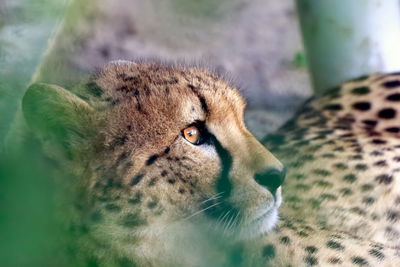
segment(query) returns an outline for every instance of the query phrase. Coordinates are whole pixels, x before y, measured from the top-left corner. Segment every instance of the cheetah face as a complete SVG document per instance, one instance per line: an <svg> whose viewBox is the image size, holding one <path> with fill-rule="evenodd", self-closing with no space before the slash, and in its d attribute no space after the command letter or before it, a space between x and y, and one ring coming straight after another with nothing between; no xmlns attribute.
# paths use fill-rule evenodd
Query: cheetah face
<svg viewBox="0 0 400 267"><path fill-rule="evenodd" d="M245 104L238 91L217 77L196 68L171 67L145 63L117 62L106 66L87 83L72 89L76 95L56 86L41 84L31 86L24 98L23 107L25 117L29 125L45 143L50 143L48 151L56 158L61 154L55 151L53 144L59 142L58 149L68 156L60 160L80 177L80 183L87 187L88 194L93 201L90 208L109 229L122 229L128 232L151 229L151 225L181 221L207 221L214 228L241 239L254 237L265 233L273 227L277 220L278 208L281 203L281 185L284 179L284 167L245 127L243 116Z"/></svg>

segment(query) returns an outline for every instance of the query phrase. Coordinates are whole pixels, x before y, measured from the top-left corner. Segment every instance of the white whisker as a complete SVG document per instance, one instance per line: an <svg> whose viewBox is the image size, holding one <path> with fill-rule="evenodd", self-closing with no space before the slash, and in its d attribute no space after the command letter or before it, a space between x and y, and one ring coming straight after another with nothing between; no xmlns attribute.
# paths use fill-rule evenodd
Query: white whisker
<svg viewBox="0 0 400 267"><path fill-rule="evenodd" d="M222 197L223 192L219 192L221 193L218 193L205 200L200 203L203 204L209 201L217 199Z"/></svg>
<svg viewBox="0 0 400 267"><path fill-rule="evenodd" d="M229 215L230 211L230 210L226 212L225 213L224 215L218 223L219 223L223 226L224 225L224 221L227 216Z"/></svg>
<svg viewBox="0 0 400 267"><path fill-rule="evenodd" d="M220 204L220 202L217 202L209 206L208 207L198 211L187 217L182 220L186 220L193 217L193 216L198 215L198 214L203 212L215 206Z"/></svg>

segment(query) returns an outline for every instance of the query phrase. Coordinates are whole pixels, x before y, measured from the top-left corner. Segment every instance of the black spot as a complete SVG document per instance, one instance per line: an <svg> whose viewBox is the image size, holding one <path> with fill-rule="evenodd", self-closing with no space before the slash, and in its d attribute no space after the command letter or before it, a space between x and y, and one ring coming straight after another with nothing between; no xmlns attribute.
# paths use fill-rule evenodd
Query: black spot
<svg viewBox="0 0 400 267"><path fill-rule="evenodd" d="M304 258L305 263L311 266L318 265L318 261L317 258L316 258L313 256L309 255Z"/></svg>
<svg viewBox="0 0 400 267"><path fill-rule="evenodd" d="M326 153L321 156L324 158L335 158L335 154L331 153Z"/></svg>
<svg viewBox="0 0 400 267"><path fill-rule="evenodd" d="M332 187L333 185L332 183L325 181L321 180L317 180L316 182L315 180L315 184L320 187L326 187L324 188L328 187Z"/></svg>
<svg viewBox="0 0 400 267"><path fill-rule="evenodd" d="M349 210L354 213L359 215L364 216L366 215L366 212L364 211L365 210L359 207L354 207Z"/></svg>
<svg viewBox="0 0 400 267"><path fill-rule="evenodd" d="M150 156L146 162L147 167L148 166L152 164L156 161L159 156L157 155L153 155L151 156Z"/></svg>
<svg viewBox="0 0 400 267"><path fill-rule="evenodd" d="M399 232L394 229L391 227L386 227L385 230L385 236L389 238L391 239L389 240L393 240L395 239L397 240L400 236Z"/></svg>
<svg viewBox="0 0 400 267"><path fill-rule="evenodd" d="M349 175L345 175L343 178L344 181L351 183L352 183L358 178L353 174L347 174Z"/></svg>
<svg viewBox="0 0 400 267"><path fill-rule="evenodd" d="M339 137L344 138L354 137L354 134L350 133L346 134L343 134L339 135Z"/></svg>
<svg viewBox="0 0 400 267"><path fill-rule="evenodd" d="M327 193L324 193L320 195L320 197L321 199L330 201L337 200L337 197L335 195Z"/></svg>
<svg viewBox="0 0 400 267"><path fill-rule="evenodd" d="M329 240L326 244L328 248L334 249L337 250L344 250L344 246L340 243L332 240Z"/></svg>
<svg viewBox="0 0 400 267"><path fill-rule="evenodd" d="M310 199L309 200L309 201L311 205L311 207L315 209L319 209L322 201L317 199L312 198Z"/></svg>
<svg viewBox="0 0 400 267"><path fill-rule="evenodd" d="M306 232L302 231L297 232L298 235L302 237L308 237L309 236Z"/></svg>
<svg viewBox="0 0 400 267"><path fill-rule="evenodd" d="M363 120L362 122L367 125L371 127L375 127L376 126L378 122L375 120Z"/></svg>
<svg viewBox="0 0 400 267"><path fill-rule="evenodd" d="M342 108L341 104L329 104L323 107L324 110L337 111L341 110Z"/></svg>
<svg viewBox="0 0 400 267"><path fill-rule="evenodd" d="M384 83L383 82L383 86L387 88L387 89L391 89L397 87L399 87L400 85L400 81L396 80L392 80L394 81L388 81Z"/></svg>
<svg viewBox="0 0 400 267"><path fill-rule="evenodd" d="M385 256L384 255L382 252L376 249L371 249L370 251L369 249L369 254L379 259L380 260L384 259Z"/></svg>
<svg viewBox="0 0 400 267"><path fill-rule="evenodd" d="M390 128L386 128L385 131L392 133L399 133L400 132L400 128L396 127L388 127Z"/></svg>
<svg viewBox="0 0 400 267"><path fill-rule="evenodd" d="M289 237L287 236L283 236L280 240L281 243L286 245L290 244L291 241Z"/></svg>
<svg viewBox="0 0 400 267"><path fill-rule="evenodd" d="M339 191L341 192L343 196L347 196L352 194L353 193L351 189L347 188L343 188Z"/></svg>
<svg viewBox="0 0 400 267"><path fill-rule="evenodd" d="M331 264L341 264L342 262L343 261L339 258L335 257L332 257L328 259L328 262Z"/></svg>
<svg viewBox="0 0 400 267"><path fill-rule="evenodd" d="M182 188L179 188L178 192L181 194L184 194L185 192L186 191Z"/></svg>
<svg viewBox="0 0 400 267"><path fill-rule="evenodd" d="M384 154L381 152L376 150L374 151L373 151L369 154L372 156L381 156Z"/></svg>
<svg viewBox="0 0 400 267"><path fill-rule="evenodd" d="M155 185L157 181L157 179L158 178L154 177L149 181L148 186L151 187Z"/></svg>
<svg viewBox="0 0 400 267"><path fill-rule="evenodd" d="M128 89L128 87L124 85L125 86L122 86L118 88L116 88L116 91L128 92L131 91L129 87Z"/></svg>
<svg viewBox="0 0 400 267"><path fill-rule="evenodd" d="M378 176L374 179L380 184L384 184L387 185L391 183L393 181L393 177L389 175L385 174L382 174Z"/></svg>
<svg viewBox="0 0 400 267"><path fill-rule="evenodd" d="M391 222L397 222L400 218L400 212L392 210L388 210L386 214L387 220Z"/></svg>
<svg viewBox="0 0 400 267"><path fill-rule="evenodd" d="M264 246L262 253L263 257L267 259L268 260L270 260L274 258L276 254L275 251L275 247L272 245L268 245Z"/></svg>
<svg viewBox="0 0 400 267"><path fill-rule="evenodd" d="M172 77L170 81L168 82L171 84L177 84L179 81L177 77Z"/></svg>
<svg viewBox="0 0 400 267"><path fill-rule="evenodd" d="M362 147L358 146L356 146L356 148L354 150L355 153L363 153L364 151Z"/></svg>
<svg viewBox="0 0 400 267"><path fill-rule="evenodd" d="M168 179L167 182L171 184L173 184L177 181L174 179Z"/></svg>
<svg viewBox="0 0 400 267"><path fill-rule="evenodd" d="M152 209L157 206L158 202L158 200L156 199L153 200L148 202L147 207L148 205L148 208Z"/></svg>
<svg viewBox="0 0 400 267"><path fill-rule="evenodd" d="M109 203L105 205L105 209L112 212L117 212L121 210L121 208L117 205L113 203Z"/></svg>
<svg viewBox="0 0 400 267"><path fill-rule="evenodd" d="M342 163L336 163L338 164L334 164L334 167L338 169L343 170L348 169L348 166L346 164Z"/></svg>
<svg viewBox="0 0 400 267"><path fill-rule="evenodd" d="M314 246L307 246L305 249L305 251L311 254L316 252L319 250Z"/></svg>
<svg viewBox="0 0 400 267"><path fill-rule="evenodd" d="M161 176L164 177L168 174L167 171L163 170L161 173Z"/></svg>
<svg viewBox="0 0 400 267"><path fill-rule="evenodd" d="M130 228L137 227L146 223L145 219L141 218L139 214L137 213L129 213L124 216L121 221L121 225L125 226Z"/></svg>
<svg viewBox="0 0 400 267"><path fill-rule="evenodd" d="M139 193L136 193L135 197L128 200L128 202L131 204L135 204L133 205L138 204L142 201L141 200L142 194L138 192Z"/></svg>
<svg viewBox="0 0 400 267"><path fill-rule="evenodd" d="M389 101L400 101L400 93L397 93L389 95L386 99Z"/></svg>
<svg viewBox="0 0 400 267"><path fill-rule="evenodd" d="M348 158L352 159L357 160L362 160L363 158L363 156L359 154L355 154L357 155L353 155Z"/></svg>
<svg viewBox="0 0 400 267"><path fill-rule="evenodd" d="M170 151L170 147L167 147L164 151L165 154L168 154Z"/></svg>
<svg viewBox="0 0 400 267"><path fill-rule="evenodd" d="M94 82L89 82L86 86L87 91L92 95L96 97L100 97L105 92Z"/></svg>
<svg viewBox="0 0 400 267"><path fill-rule="evenodd" d="M372 142L373 144L380 145L386 144L386 141L385 140L377 139L373 139Z"/></svg>
<svg viewBox="0 0 400 267"><path fill-rule="evenodd" d="M385 108L387 109L383 109L379 111L378 116L379 118L386 119L393 119L396 115L396 110L395 110L391 108Z"/></svg>
<svg viewBox="0 0 400 267"><path fill-rule="evenodd" d="M358 265L361 266L367 266L368 264L368 263L364 258L357 256L351 258L353 263Z"/></svg>
<svg viewBox="0 0 400 267"><path fill-rule="evenodd" d="M331 175L331 172L327 170L323 169L317 169L313 170L313 173L317 175L326 177L327 176Z"/></svg>
<svg viewBox="0 0 400 267"><path fill-rule="evenodd" d="M370 205L374 203L375 201L376 200L372 197L367 197L363 198L363 203L367 204L365 205Z"/></svg>
<svg viewBox="0 0 400 267"><path fill-rule="evenodd" d="M368 169L368 166L365 164L356 164L355 169L360 171L364 171Z"/></svg>
<svg viewBox="0 0 400 267"><path fill-rule="evenodd" d="M371 104L368 102L358 102L353 104L353 108L358 110L365 111L369 110L371 108Z"/></svg>
<svg viewBox="0 0 400 267"><path fill-rule="evenodd" d="M365 192L370 191L373 189L373 185L368 183L367 184L363 184L361 187L361 191Z"/></svg>
<svg viewBox="0 0 400 267"><path fill-rule="evenodd" d="M132 186L136 185L141 181L144 176L144 174L139 174L135 176L131 181L130 185Z"/></svg>
<svg viewBox="0 0 400 267"><path fill-rule="evenodd" d="M382 160L378 161L373 164L374 166L385 167L387 166L387 164L385 160Z"/></svg>
<svg viewBox="0 0 400 267"><path fill-rule="evenodd" d="M195 88L192 84L188 84L187 87L192 90L196 89Z"/></svg>
<svg viewBox="0 0 400 267"><path fill-rule="evenodd" d="M293 177L297 180L301 180L306 178L307 177L303 174L294 174Z"/></svg>
<svg viewBox="0 0 400 267"><path fill-rule="evenodd" d="M369 87L368 87L362 86L364 87L359 87L352 89L351 93L357 95L361 95L368 94L370 91Z"/></svg>

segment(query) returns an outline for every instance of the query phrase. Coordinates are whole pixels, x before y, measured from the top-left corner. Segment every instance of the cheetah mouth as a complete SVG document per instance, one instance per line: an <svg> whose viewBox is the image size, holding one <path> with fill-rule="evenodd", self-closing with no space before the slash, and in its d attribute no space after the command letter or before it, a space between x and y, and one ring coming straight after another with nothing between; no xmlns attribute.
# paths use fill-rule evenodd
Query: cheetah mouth
<svg viewBox="0 0 400 267"><path fill-rule="evenodd" d="M251 212L247 212L241 208L235 208L235 205L227 204L216 200L210 201L204 201L208 204L195 214L203 213L204 211L208 218L212 220L211 226L216 227L213 229L237 241L244 240L248 240L262 236L269 232L276 224L278 220L278 209L280 206L282 201L281 192L281 188L278 188L272 199L263 203L257 207Z"/></svg>
<svg viewBox="0 0 400 267"><path fill-rule="evenodd" d="M274 206L266 211L261 215L250 221L247 224L243 225L239 231L239 239L251 239L259 237L264 235L270 231L276 224L278 220L278 209Z"/></svg>
<svg viewBox="0 0 400 267"><path fill-rule="evenodd" d="M249 240L262 236L268 233L276 224L278 220L278 209L274 204L273 206L262 210L258 212L258 216L251 218L246 219L242 218L237 220L236 219L241 217L239 213L234 212L232 213L226 212L215 221L212 225L216 227L212 230L216 230L224 236L231 238L236 241Z"/></svg>
<svg viewBox="0 0 400 267"><path fill-rule="evenodd" d="M280 186L277 191L274 195L274 200L273 204L266 208L261 208L255 217L247 222L249 223L244 224L239 231L239 239L250 239L265 235L277 224L278 218L278 209L282 203L281 190Z"/></svg>

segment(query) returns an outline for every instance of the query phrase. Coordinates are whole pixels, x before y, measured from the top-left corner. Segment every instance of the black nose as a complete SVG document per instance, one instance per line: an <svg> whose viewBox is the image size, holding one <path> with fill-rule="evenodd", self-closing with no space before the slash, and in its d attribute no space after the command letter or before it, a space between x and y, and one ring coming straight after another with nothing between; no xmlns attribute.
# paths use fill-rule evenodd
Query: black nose
<svg viewBox="0 0 400 267"><path fill-rule="evenodd" d="M274 168L269 168L267 169L262 171L258 173L256 173L254 177L257 183L258 183L262 186L267 187L270 192L274 194L279 186L281 186L284 181L286 175L286 171L284 167L282 170L272 169Z"/></svg>

